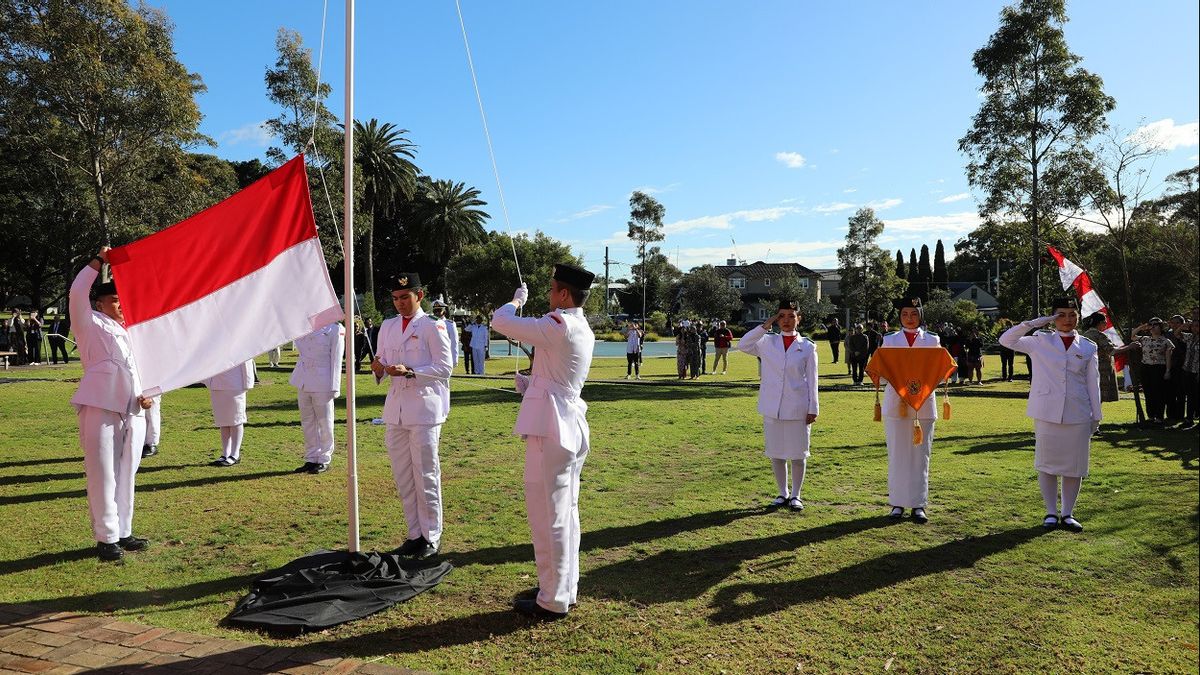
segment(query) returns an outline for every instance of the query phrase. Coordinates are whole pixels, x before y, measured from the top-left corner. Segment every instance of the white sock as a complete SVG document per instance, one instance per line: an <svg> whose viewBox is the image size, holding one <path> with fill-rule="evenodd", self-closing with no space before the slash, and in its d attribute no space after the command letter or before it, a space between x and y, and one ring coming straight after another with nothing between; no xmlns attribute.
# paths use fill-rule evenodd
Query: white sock
<svg viewBox="0 0 1200 675"><path fill-rule="evenodd" d="M777 487L777 494L782 496L787 494L787 461L782 459L771 459L772 467L776 481Z"/></svg>
<svg viewBox="0 0 1200 675"><path fill-rule="evenodd" d="M240 459L240 450L244 433L244 429L243 425L238 425L230 428L231 446L232 458L236 460Z"/></svg>
<svg viewBox="0 0 1200 675"><path fill-rule="evenodd" d="M801 493L806 470L806 458L791 460L792 482L792 491L790 495L791 498L798 498Z"/></svg>
<svg viewBox="0 0 1200 675"><path fill-rule="evenodd" d="M231 427L220 427L222 450L222 457L229 457L231 454Z"/></svg>
<svg viewBox="0 0 1200 675"><path fill-rule="evenodd" d="M1082 478L1062 476L1062 512L1064 516L1073 514L1073 509L1081 488Z"/></svg>
<svg viewBox="0 0 1200 675"><path fill-rule="evenodd" d="M1052 515L1057 514L1058 483L1057 476L1043 472L1039 472L1038 475L1039 484L1046 510L1046 514Z"/></svg>

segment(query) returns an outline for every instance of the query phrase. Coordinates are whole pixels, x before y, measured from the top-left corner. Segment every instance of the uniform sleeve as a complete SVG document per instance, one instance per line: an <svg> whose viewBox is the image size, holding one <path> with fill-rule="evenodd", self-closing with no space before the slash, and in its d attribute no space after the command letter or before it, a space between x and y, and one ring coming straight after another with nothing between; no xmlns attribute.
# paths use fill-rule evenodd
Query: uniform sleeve
<svg viewBox="0 0 1200 675"><path fill-rule="evenodd" d="M87 340L93 327L93 320L89 297L92 284L99 273L89 265L84 267L77 275L72 284L69 293L69 316L74 328L77 342Z"/></svg>
<svg viewBox="0 0 1200 675"><path fill-rule="evenodd" d="M758 356L758 343L767 333L766 329L759 325L748 332L742 337L737 346L738 350L748 354Z"/></svg>
<svg viewBox="0 0 1200 675"><path fill-rule="evenodd" d="M417 366L412 368L416 373L429 377L447 381L453 372L453 357L451 352L449 338L444 324L439 321L431 320L426 323L422 337L431 356L431 363L423 366Z"/></svg>
<svg viewBox="0 0 1200 675"><path fill-rule="evenodd" d="M1011 327L1002 334L999 339L1000 344L1007 348L1024 353L1029 354L1033 346L1036 342L1036 337L1024 335L1035 328L1030 321L1025 321Z"/></svg>
<svg viewBox="0 0 1200 675"><path fill-rule="evenodd" d="M808 413L814 415L819 415L818 372L818 351L815 347L815 344L810 343L812 348L811 351L811 357L808 362L807 373L807 379L809 390L809 408Z"/></svg>
<svg viewBox="0 0 1200 675"><path fill-rule="evenodd" d="M336 339L332 341L331 353L329 356L331 369L332 387L331 391L340 392L340 382L346 342L345 338L346 334L345 328L341 324L337 324L337 330Z"/></svg>
<svg viewBox="0 0 1200 675"><path fill-rule="evenodd" d="M536 347L543 347L559 342L566 335L566 328L561 319L552 314L548 314L538 318L516 316L516 306L510 303L495 310L492 320L492 328L498 332L516 340L530 344Z"/></svg>

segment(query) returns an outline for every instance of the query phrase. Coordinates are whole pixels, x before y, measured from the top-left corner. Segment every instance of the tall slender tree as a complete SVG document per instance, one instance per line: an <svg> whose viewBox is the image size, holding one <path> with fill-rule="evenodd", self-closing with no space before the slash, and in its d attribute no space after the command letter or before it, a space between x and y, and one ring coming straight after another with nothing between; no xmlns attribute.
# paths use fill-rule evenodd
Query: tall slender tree
<svg viewBox="0 0 1200 675"><path fill-rule="evenodd" d="M948 291L948 271L945 256L944 246L942 240L938 239L936 243L932 275L933 287Z"/></svg>
<svg viewBox="0 0 1200 675"><path fill-rule="evenodd" d="M909 256L906 281L907 283L906 296L911 297L919 296L919 280L917 254L915 248L911 248Z"/></svg>
<svg viewBox="0 0 1200 675"><path fill-rule="evenodd" d="M844 246L837 251L840 286L842 290L843 303L847 308L862 312L869 318L875 316L886 316L894 299L904 286L904 281L897 277L890 255L875 243L884 228L884 224L871 208L861 208L850 219Z"/></svg>
<svg viewBox="0 0 1200 675"><path fill-rule="evenodd" d="M918 284L918 295L924 300L928 299L932 284L932 271L930 263L930 255L928 245L922 245L918 265L918 272L917 276Z"/></svg>
<svg viewBox="0 0 1200 675"><path fill-rule="evenodd" d="M898 278L907 280L907 274L905 268L904 258L901 250L896 250L896 275Z"/></svg>
<svg viewBox="0 0 1200 675"><path fill-rule="evenodd" d="M1030 272L1033 312L1040 312L1039 262L1043 251L1043 226L1077 214L1085 199L1104 180L1086 143L1106 126L1105 116L1116 104L1104 91L1101 78L1079 66L1081 59L1068 49L1063 30L1067 17L1064 0L1024 0L1001 11L999 30L974 54L973 65L983 80L983 101L970 129L959 141L960 151L968 155L967 176L970 184L986 195L978 208L984 218L1007 214L1024 219L1032 227Z"/></svg>
<svg viewBox="0 0 1200 675"><path fill-rule="evenodd" d="M664 206L650 195L640 191L634 191L630 197L630 217L627 223L628 229L627 237L636 243L640 261L640 268L642 275L643 306L650 300L647 290L658 282L645 278L647 274L660 265L652 265L648 259L648 244L664 240L665 236L663 230L663 219L666 213Z"/></svg>

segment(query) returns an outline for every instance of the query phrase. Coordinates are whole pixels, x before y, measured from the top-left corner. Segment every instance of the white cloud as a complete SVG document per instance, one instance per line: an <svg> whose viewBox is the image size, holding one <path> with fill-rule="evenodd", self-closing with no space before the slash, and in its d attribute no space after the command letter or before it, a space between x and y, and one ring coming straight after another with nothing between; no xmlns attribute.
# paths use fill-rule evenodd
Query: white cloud
<svg viewBox="0 0 1200 675"><path fill-rule="evenodd" d="M857 188L848 188L843 190L844 195L845 194L849 194L857 192Z"/></svg>
<svg viewBox="0 0 1200 675"><path fill-rule="evenodd" d="M927 236L933 233L965 234L977 228L982 222L977 212L962 212L938 216L921 216L897 219L885 219L885 231L922 233Z"/></svg>
<svg viewBox="0 0 1200 675"><path fill-rule="evenodd" d="M267 128L264 121L249 123L241 127L225 131L218 134L218 144L226 146L232 146L245 143L258 147L267 147L273 138Z"/></svg>
<svg viewBox="0 0 1200 675"><path fill-rule="evenodd" d="M556 223L565 223L590 217L611 209L615 207L609 205L594 205L582 210L562 218L555 219L550 222Z"/></svg>
<svg viewBox="0 0 1200 675"><path fill-rule="evenodd" d="M903 200L898 198L888 198L890 199L878 200L868 202L866 206L875 210L878 211L889 209L899 205L903 203Z"/></svg>
<svg viewBox="0 0 1200 675"><path fill-rule="evenodd" d="M775 156L776 160L782 163L789 168L803 168L806 164L806 158L799 153L793 152L777 152Z"/></svg>
<svg viewBox="0 0 1200 675"><path fill-rule="evenodd" d="M940 204L941 203L951 203L968 199L970 198L970 193L964 192L948 196L938 200Z"/></svg>
<svg viewBox="0 0 1200 675"><path fill-rule="evenodd" d="M1191 147L1200 144L1200 122L1193 122L1177 126L1172 118L1167 118L1141 126L1131 134L1129 139L1142 141L1152 146L1169 151L1181 147Z"/></svg>
<svg viewBox="0 0 1200 675"><path fill-rule="evenodd" d="M834 213L855 208L856 204L845 202L835 202L833 203L825 204L816 206L813 210L819 213Z"/></svg>
<svg viewBox="0 0 1200 675"><path fill-rule="evenodd" d="M639 191L649 195L659 194L673 191L683 184L679 182L673 182L663 187L647 186L636 187L630 192Z"/></svg>
<svg viewBox="0 0 1200 675"><path fill-rule="evenodd" d="M761 209L743 210L729 213L676 221L664 225L664 231L667 235L671 235L698 230L726 230L733 229L735 222L754 222L775 221L789 214L799 213L800 209L796 207L773 207Z"/></svg>

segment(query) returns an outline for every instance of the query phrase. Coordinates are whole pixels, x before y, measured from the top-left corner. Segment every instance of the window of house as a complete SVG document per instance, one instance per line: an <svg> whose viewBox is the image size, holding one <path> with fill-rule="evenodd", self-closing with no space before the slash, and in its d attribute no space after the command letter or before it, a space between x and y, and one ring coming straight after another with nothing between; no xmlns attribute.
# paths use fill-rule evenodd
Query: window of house
<svg viewBox="0 0 1200 675"><path fill-rule="evenodd" d="M764 284L767 288L771 286L771 279L769 278L765 278L764 280Z"/></svg>
<svg viewBox="0 0 1200 675"><path fill-rule="evenodd" d="M768 318L768 310L763 307L758 307L758 317L760 320L764 320Z"/></svg>
<svg viewBox="0 0 1200 675"><path fill-rule="evenodd" d="M809 279L806 277L804 277L799 279L800 286L805 289L809 288Z"/></svg>
<svg viewBox="0 0 1200 675"><path fill-rule="evenodd" d="M745 287L746 279L741 277L734 277L729 279L729 283L731 288L738 289L744 289Z"/></svg>
<svg viewBox="0 0 1200 675"><path fill-rule="evenodd" d="M973 300L977 300L978 298L978 292L979 288L973 287L971 289L971 299Z"/></svg>

